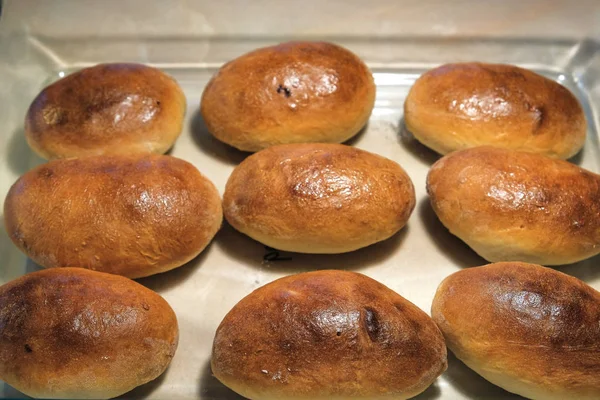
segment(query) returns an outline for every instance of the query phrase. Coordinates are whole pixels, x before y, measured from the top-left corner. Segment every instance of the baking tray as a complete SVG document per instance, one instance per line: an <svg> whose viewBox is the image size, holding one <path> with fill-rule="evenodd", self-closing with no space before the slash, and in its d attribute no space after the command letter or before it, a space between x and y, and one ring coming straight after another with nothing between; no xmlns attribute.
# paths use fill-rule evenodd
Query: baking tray
<svg viewBox="0 0 600 400"><path fill-rule="evenodd" d="M368 126L348 144L389 157L403 166L413 180L418 203L406 227L391 239L351 253L336 255L304 255L273 251L235 231L225 223L212 243L202 254L181 268L138 281L164 296L177 313L180 326L180 341L178 351L166 373L155 381L131 391L123 398L218 399L240 399L211 375L209 364L213 335L220 321L236 302L256 288L284 275L317 269L334 268L358 271L382 282L428 313L437 286L446 276L463 268L487 263L458 239L449 234L433 213L425 193L425 180L428 169L438 156L418 143L404 128L402 110L405 97L414 80L427 69L446 62L477 61L513 63L532 69L568 87L583 105L589 124L587 141L583 151L570 161L596 172L600 172L600 147L598 141L598 112L600 105L600 55L598 43L591 41L462 38L458 39L422 38L368 38L310 37L340 43L361 56L373 70L377 87L376 105ZM191 162L215 183L222 195L229 173L248 155L219 142L210 136L198 111L201 92L211 75L225 62L252 49L292 39L280 37L237 38L233 37L103 37L56 38L58 37L4 36L0 44L0 72L2 76L0 118L3 128L0 132L0 196L4 196L17 177L43 161L29 150L23 137L23 119L29 103L43 86L77 69L101 62L130 61L158 66L177 79L187 95L188 105L185 129L170 154ZM494 386L472 372L450 354L449 369L418 399L509 399L518 397ZM16 249L2 228L0 235L0 283L40 268ZM557 268L600 289L600 258L596 257L586 261ZM25 396L0 382L0 397L20 398Z"/></svg>

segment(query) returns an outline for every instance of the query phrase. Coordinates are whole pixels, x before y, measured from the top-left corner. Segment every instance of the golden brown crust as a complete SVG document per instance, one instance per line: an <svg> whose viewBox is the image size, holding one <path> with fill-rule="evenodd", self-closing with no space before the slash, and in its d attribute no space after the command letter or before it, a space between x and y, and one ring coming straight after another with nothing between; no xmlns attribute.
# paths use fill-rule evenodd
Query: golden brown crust
<svg viewBox="0 0 600 400"><path fill-rule="evenodd" d="M146 156L100 156L78 159L51 161L32 170L21 177L11 188L5 201L4 214L6 229L14 243L37 263L45 267L82 267L136 278L166 271L184 264L202 251L220 228L222 217L220 196L213 184L188 162L169 156L150 155Z"/></svg>
<svg viewBox="0 0 600 400"><path fill-rule="evenodd" d="M576 154L585 142L587 123L581 106L572 93L560 84L528 70L510 65L475 63L445 64L426 73L419 78L411 89L404 105L404 118L407 127L419 141L442 155L462 149L485 145L544 154L551 157L566 159Z"/></svg>
<svg viewBox="0 0 600 400"><path fill-rule="evenodd" d="M178 341L178 329L176 315L166 301L156 293L126 278L78 268L62 268L41 271L28 274L0 287L0 378L23 393L38 398L113 398L158 377L166 369L174 355Z"/></svg>
<svg viewBox="0 0 600 400"><path fill-rule="evenodd" d="M77 157L107 154L164 153L171 147L181 132L186 106L185 96L176 81L158 69L138 64L115 63L98 65L78 71L48 86L38 95L29 108L25 122L25 134L30 147L42 157L48 159Z"/></svg>
<svg viewBox="0 0 600 400"><path fill-rule="evenodd" d="M375 99L375 87L372 75L368 68L356 55L337 45L321 42L290 42L259 49L244 55L224 65L205 87L201 103L201 112L209 131L220 140L243 151L257 151L275 144L317 142L340 143L355 135L367 122L373 108Z"/></svg>
<svg viewBox="0 0 600 400"><path fill-rule="evenodd" d="M509 262L462 270L446 278L438 288L432 307L432 316L444 334L449 349L474 370L493 383L528 398L551 399L600 399L600 293L579 280L562 273L536 265L514 262Z"/></svg>
<svg viewBox="0 0 600 400"><path fill-rule="evenodd" d="M447 367L446 348L440 332L431 319L417 307L382 284L361 274L343 271L327 270L300 274L279 279L258 289L240 301L226 316L217 330L213 346L212 371L220 381L243 396L254 399L337 399L350 398L379 399L388 398L401 399L415 396L427 388Z"/></svg>
<svg viewBox="0 0 600 400"><path fill-rule="evenodd" d="M359 149L339 144L291 144L274 146L248 157L234 170L226 185L223 203L225 217L234 228L260 242L277 249L307 253L340 253L355 250L388 238L400 230L406 223L415 205L415 193L411 180L401 167L393 161Z"/></svg>
<svg viewBox="0 0 600 400"><path fill-rule="evenodd" d="M433 208L441 221L452 233L464 241L487 261L521 261L547 265L558 265L576 262L600 253L600 176L565 161L551 159L541 155L489 147L480 147L453 153L442 158L431 168L427 180L427 188Z"/></svg>

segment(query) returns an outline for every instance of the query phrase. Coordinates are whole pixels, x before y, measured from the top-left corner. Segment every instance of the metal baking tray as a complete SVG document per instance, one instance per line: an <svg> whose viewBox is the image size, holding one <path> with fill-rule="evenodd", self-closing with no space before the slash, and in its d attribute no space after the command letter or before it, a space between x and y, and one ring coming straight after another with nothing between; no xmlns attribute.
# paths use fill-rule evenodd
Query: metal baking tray
<svg viewBox="0 0 600 400"><path fill-rule="evenodd" d="M475 61L512 63L532 69L568 87L583 105L588 121L588 137L584 150L570 161L596 172L600 172L600 148L598 140L598 113L600 109L600 53L598 43L591 41L492 39L469 38L455 39L394 37L388 38L309 37L292 39L316 39L332 41L347 47L363 58L372 69L377 86L376 105L368 125L350 144L388 157L403 166L414 182L418 203L406 227L391 239L351 253L336 255L306 255L275 252L224 225L210 246L199 256L184 266L169 272L138 281L164 296L176 311L180 326L179 350L166 373L156 380L130 392L123 398L218 399L240 399L211 375L209 363L213 336L220 321L236 302L256 288L284 275L317 269L336 268L357 271L381 281L428 313L437 285L448 275L463 268L485 264L484 260L446 230L437 219L429 204L425 190L425 179L428 169L438 156L414 140L404 127L402 112L405 97L414 80L427 69L446 62ZM84 37L72 38L23 36L6 37L0 45L4 62L0 64L3 81L0 141L0 194L3 198L17 177L43 161L29 150L23 136L23 119L30 102L43 86L77 69L102 62L128 61L146 63L160 67L177 79L187 95L188 105L185 129L170 154L191 162L214 182L221 193L232 169L247 156L209 136L198 110L202 90L211 76L224 62L253 49L291 39L282 37L147 37ZM508 399L518 397L488 383L449 354L449 369L418 399ZM40 267L20 253L2 228L0 234L0 284ZM586 261L557 268L600 289L600 258L596 257ZM0 397L20 399L23 395L0 382Z"/></svg>

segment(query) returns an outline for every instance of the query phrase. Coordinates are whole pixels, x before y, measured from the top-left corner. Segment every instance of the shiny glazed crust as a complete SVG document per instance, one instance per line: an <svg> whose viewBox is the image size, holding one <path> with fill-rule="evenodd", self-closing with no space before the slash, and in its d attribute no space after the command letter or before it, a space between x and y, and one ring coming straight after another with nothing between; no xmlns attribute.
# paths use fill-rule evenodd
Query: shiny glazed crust
<svg viewBox="0 0 600 400"><path fill-rule="evenodd" d="M432 307L432 316L442 331L449 349L468 366L491 382L509 391L529 398L554 400L571 399L600 399L600 294L580 280L551 269L532 264L509 262L462 270L446 278L438 288Z"/></svg>
<svg viewBox="0 0 600 400"><path fill-rule="evenodd" d="M52 161L27 172L11 188L4 203L4 217L7 232L15 244L37 263L45 267L82 267L137 278L163 272L179 266L192 259L206 247L221 226L222 212L220 196L213 184L192 165L174 157L159 155L141 156L99 156L77 159Z"/></svg>
<svg viewBox="0 0 600 400"><path fill-rule="evenodd" d="M582 108L572 93L560 84L528 70L510 65L475 63L445 64L428 72L419 78L411 89L404 105L404 118L407 127L418 140L438 153L445 154L462 149L485 145L543 154L555 158L566 159L576 154L582 147L585 141L587 125Z"/></svg>
<svg viewBox="0 0 600 400"><path fill-rule="evenodd" d="M238 303L226 316L217 330L213 346L212 371L220 381L241 395L253 399L344 399L351 398L374 399L403 399L413 397L425 390L447 368L446 349L441 333L430 318L416 306L380 283L361 274L342 271L325 270L300 274L279 279L256 290Z"/></svg>
<svg viewBox="0 0 600 400"><path fill-rule="evenodd" d="M175 313L162 297L139 284L123 277L77 268L61 268L30 273L0 287L0 378L23 393L38 398L57 398L92 399L116 397L161 375L173 358L178 342L178 327Z"/></svg>
<svg viewBox="0 0 600 400"><path fill-rule="evenodd" d="M210 81L204 90L200 109L208 130L218 139L241 150L254 152L276 144L316 142L340 143L355 135L367 123L375 102L375 84L371 73L367 67L356 55L341 47L330 43L316 42L290 42L256 50L225 64Z"/></svg>
<svg viewBox="0 0 600 400"><path fill-rule="evenodd" d="M224 195L223 206L226 219L237 230L264 244L277 249L305 253L339 253L351 251L389 238L405 225L415 205L415 193L411 180L401 167L393 161L365 151L339 144L290 144L271 147L248 157L234 170L227 183Z"/></svg>
<svg viewBox="0 0 600 400"><path fill-rule="evenodd" d="M480 147L460 151L447 155L434 164L428 175L427 188L433 208L442 223L480 255L488 261L521 261L547 265L558 265L576 262L600 253L600 176L565 161L553 159L540 155L490 147Z"/></svg>
<svg viewBox="0 0 600 400"><path fill-rule="evenodd" d="M158 69L138 64L100 64L74 73L48 86L35 98L28 111L25 122L25 134L30 147L38 154L46 159L67 158L107 154L164 153L171 147L181 132L186 106L185 96L176 81Z"/></svg>

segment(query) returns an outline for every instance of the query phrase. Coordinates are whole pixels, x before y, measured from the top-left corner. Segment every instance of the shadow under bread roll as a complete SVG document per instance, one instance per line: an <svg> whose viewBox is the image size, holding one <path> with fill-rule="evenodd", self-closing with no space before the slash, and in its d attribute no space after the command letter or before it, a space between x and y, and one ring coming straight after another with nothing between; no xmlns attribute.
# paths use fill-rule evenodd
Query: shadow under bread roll
<svg viewBox="0 0 600 400"><path fill-rule="evenodd" d="M427 177L427 188L433 209L442 223L481 256L490 262L507 261L521 261L547 265L559 265L572 263L600 254L600 176L563 160L556 160L541 155L491 147L479 147L452 153L442 158L433 165Z"/></svg>
<svg viewBox="0 0 600 400"><path fill-rule="evenodd" d="M462 149L487 145L542 154L554 158L566 159L575 155L583 146L586 138L587 124L583 110L577 99L567 88L556 82L526 69L511 65L470 62L443 65L426 72L413 85L404 103L404 120L409 131L423 144L441 154L445 154Z"/></svg>
<svg viewBox="0 0 600 400"><path fill-rule="evenodd" d="M281 250L305 253L340 253L352 251L389 238L405 226L415 206L415 194L413 185L408 175L397 163L375 154L345 145L312 143L274 146L251 155L235 168L228 180L223 199L224 216L235 229L268 246Z"/></svg>
<svg viewBox="0 0 600 400"><path fill-rule="evenodd" d="M68 158L107 154L164 153L172 146L182 130L186 101L182 90L174 79L158 69L140 64L112 63L93 66L73 73L44 88L30 106L25 121L25 135L30 147L42 157L47 159Z"/></svg>
<svg viewBox="0 0 600 400"><path fill-rule="evenodd" d="M372 74L363 61L349 50L331 43L306 41L284 43L255 50L226 63L210 80L203 92L200 110L209 132L218 139L243 151L258 151L276 144L317 142L336 143L344 142L359 132L367 122L374 106L376 90Z"/></svg>
<svg viewBox="0 0 600 400"><path fill-rule="evenodd" d="M178 343L178 327L176 315L166 301L156 293L135 282L123 277L77 268L61 268L34 272L0 286L0 379L29 396L38 398L79 399L101 399L116 397L156 378L164 372L174 356Z"/></svg>
<svg viewBox="0 0 600 400"><path fill-rule="evenodd" d="M34 261L45 267L62 267L75 266L137 278L170 270L190 261L208 245L220 227L222 220L221 200L216 187L191 164L178 158L163 155L129 156L114 155L50 161L26 173L11 187L4 203L4 220L7 231L13 242Z"/></svg>
<svg viewBox="0 0 600 400"><path fill-rule="evenodd" d="M514 262L505 262L462 270L447 277L439 286L432 305L432 317L444 334L448 348L469 367L489 381L509 391L531 399L560 400L566 399L591 400L600 398L600 293L576 278L538 265Z"/></svg>
<svg viewBox="0 0 600 400"><path fill-rule="evenodd" d="M299 274L278 279L254 291L239 302L225 317L218 328L214 340L211 367L214 374L221 382L241 395L254 400L319 399L404 399L416 396L430 386L447 367L446 348L442 335L430 317L410 302L380 283L361 274L345 271L327 270Z"/></svg>

